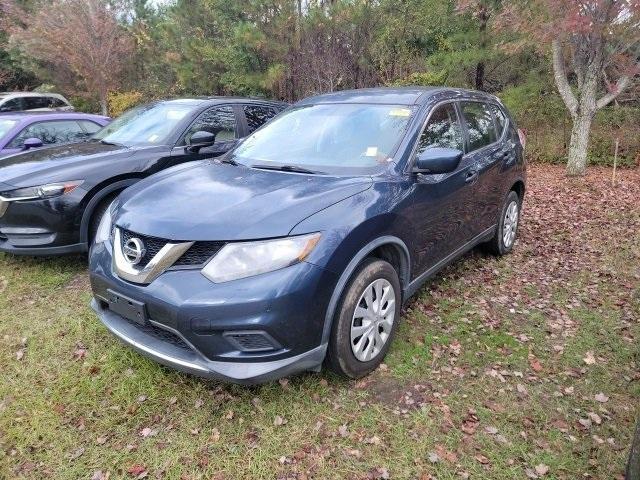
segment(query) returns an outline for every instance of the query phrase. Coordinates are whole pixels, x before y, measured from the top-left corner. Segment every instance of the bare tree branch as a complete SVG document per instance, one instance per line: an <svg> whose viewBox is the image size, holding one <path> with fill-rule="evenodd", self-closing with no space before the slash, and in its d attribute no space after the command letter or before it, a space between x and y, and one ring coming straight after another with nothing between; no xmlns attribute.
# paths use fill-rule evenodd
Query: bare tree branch
<svg viewBox="0 0 640 480"><path fill-rule="evenodd" d="M627 75L619 78L615 86L611 92L605 95L598 100L596 104L596 109L599 110L606 106L618 97L631 83L631 77Z"/></svg>
<svg viewBox="0 0 640 480"><path fill-rule="evenodd" d="M567 108L573 117L577 116L578 107L578 103L576 98L571 89L567 76L561 42L557 39L554 39L552 43L553 63L554 77L559 92Z"/></svg>

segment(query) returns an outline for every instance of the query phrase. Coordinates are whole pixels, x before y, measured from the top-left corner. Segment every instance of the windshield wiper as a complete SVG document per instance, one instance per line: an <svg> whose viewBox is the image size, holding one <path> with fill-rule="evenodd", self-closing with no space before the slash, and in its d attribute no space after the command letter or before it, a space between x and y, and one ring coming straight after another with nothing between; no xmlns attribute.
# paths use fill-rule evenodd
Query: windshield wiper
<svg viewBox="0 0 640 480"><path fill-rule="evenodd" d="M240 164L236 161L229 157L223 157L225 158L220 158L219 161L221 163L229 164L235 166L239 166Z"/></svg>
<svg viewBox="0 0 640 480"><path fill-rule="evenodd" d="M125 145L120 143L112 142L101 139L100 142L101 144L106 145L119 146L117 147L129 148Z"/></svg>
<svg viewBox="0 0 640 480"><path fill-rule="evenodd" d="M270 170L275 170L280 171L300 173L309 174L319 174L324 172L322 172L306 169L306 168L294 165L263 165L257 164L255 165L251 165L252 168Z"/></svg>

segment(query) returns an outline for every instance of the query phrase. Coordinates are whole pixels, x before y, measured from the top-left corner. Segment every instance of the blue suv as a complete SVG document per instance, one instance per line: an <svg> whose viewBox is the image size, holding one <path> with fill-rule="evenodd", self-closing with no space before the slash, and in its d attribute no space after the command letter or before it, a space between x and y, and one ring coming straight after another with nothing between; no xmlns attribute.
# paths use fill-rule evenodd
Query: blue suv
<svg viewBox="0 0 640 480"><path fill-rule="evenodd" d="M137 183L120 194L101 221L90 256L90 276L94 297L93 308L110 331L131 347L163 364L192 374L245 384L258 383L306 370L319 370L323 363L338 373L354 379L373 371L386 356L399 322L401 307L430 276L479 243L498 256L508 253L514 246L525 187L524 149L514 121L498 99L485 93L446 88L377 88L333 93L305 99L275 118L222 157L173 167Z"/></svg>

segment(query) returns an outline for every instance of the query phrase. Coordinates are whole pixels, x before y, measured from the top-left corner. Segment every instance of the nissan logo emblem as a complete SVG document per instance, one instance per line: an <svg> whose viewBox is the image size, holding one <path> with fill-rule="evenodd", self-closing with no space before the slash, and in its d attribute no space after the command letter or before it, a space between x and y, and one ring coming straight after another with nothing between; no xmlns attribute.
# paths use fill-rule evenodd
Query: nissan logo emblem
<svg viewBox="0 0 640 480"><path fill-rule="evenodd" d="M135 265L139 264L142 259L145 255L146 251L144 244L142 240L138 238L131 238L125 242L122 249L124 258L130 265Z"/></svg>

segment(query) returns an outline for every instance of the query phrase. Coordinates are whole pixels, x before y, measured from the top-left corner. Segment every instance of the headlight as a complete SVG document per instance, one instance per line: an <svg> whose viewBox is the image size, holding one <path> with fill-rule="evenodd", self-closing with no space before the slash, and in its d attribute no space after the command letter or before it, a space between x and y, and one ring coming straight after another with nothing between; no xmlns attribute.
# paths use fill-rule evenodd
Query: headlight
<svg viewBox="0 0 640 480"><path fill-rule="evenodd" d="M96 232L94 240L94 243L97 244L109 241L110 239L112 228L112 211L116 201L115 199L108 207L105 212L101 219Z"/></svg>
<svg viewBox="0 0 640 480"><path fill-rule="evenodd" d="M43 199L50 198L70 193L83 183L83 181L69 181L71 182L55 183L31 187L21 188L5 192L0 195L9 201Z"/></svg>
<svg viewBox="0 0 640 480"><path fill-rule="evenodd" d="M213 282L218 283L244 278L280 269L302 261L310 254L317 244L320 238L320 233L271 240L239 243L229 243L203 268L202 273Z"/></svg>

